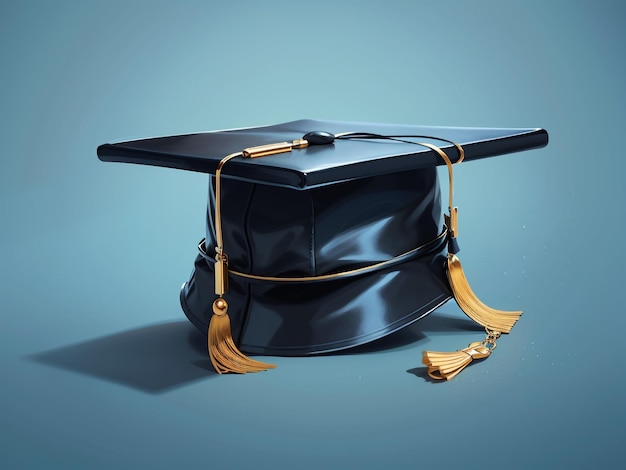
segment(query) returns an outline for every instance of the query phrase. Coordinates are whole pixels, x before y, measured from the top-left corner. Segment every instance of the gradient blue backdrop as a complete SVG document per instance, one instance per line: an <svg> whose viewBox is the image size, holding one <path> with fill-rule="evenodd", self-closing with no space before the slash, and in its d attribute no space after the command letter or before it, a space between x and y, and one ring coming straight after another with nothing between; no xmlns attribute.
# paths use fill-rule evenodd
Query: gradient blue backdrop
<svg viewBox="0 0 626 470"><path fill-rule="evenodd" d="M485 468L598 468L616 467L624 458L624 254L620 247L624 230L624 150L626 46L623 2L535 1L310 1L166 1L46 2L4 0L0 6L0 135L2 163L0 174L0 307L1 311L0 464L3 468L217 468ZM452 303L395 338L353 354L308 358L277 358L277 370L247 377L210 375L201 336L185 321L178 303L178 288L187 279L204 227L206 176L174 170L98 162L94 149L101 143L135 138L276 123L301 117L459 126L545 127L552 140L546 149L466 164L457 171L464 265L476 291L491 305L524 309L524 317L490 360L474 365L450 383L432 385L419 371L422 348L455 349L479 337Z"/></svg>

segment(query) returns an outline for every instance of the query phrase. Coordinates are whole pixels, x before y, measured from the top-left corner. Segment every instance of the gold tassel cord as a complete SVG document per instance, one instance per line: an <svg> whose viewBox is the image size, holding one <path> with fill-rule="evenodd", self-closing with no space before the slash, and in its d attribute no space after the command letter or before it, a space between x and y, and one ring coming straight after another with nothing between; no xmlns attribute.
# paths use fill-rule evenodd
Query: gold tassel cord
<svg viewBox="0 0 626 470"><path fill-rule="evenodd" d="M502 333L509 333L512 328L521 315L521 311L504 311L491 308L481 302L469 286L459 259L455 254L458 250L456 239L458 235L458 210L453 205L453 163L445 152L439 147L430 143L415 142L415 144L430 148L443 159L448 169L449 183L448 213L445 217L449 233L447 267L447 275L455 299L462 310L473 320L485 327L488 333L487 338L481 343L473 343L467 348L451 353L423 352L423 362L428 368L428 374L434 379L443 379L450 380L475 359L487 358L495 347L495 340ZM230 325L230 320L227 314L228 305L223 297L228 289L228 258L223 248L221 217L221 173L224 166L229 160L237 157L256 158L290 151L295 148L305 148L308 144L307 140L301 140L253 147L224 157L218 164L215 174L215 232L216 236L215 291L217 298L213 305L213 315L209 324L208 339L208 347L212 363L218 373L232 372L236 373L259 372L276 366L250 359L238 349L233 340ZM459 150L459 157L456 163L463 161L464 151L460 145L450 141Z"/></svg>
<svg viewBox="0 0 626 470"><path fill-rule="evenodd" d="M227 313L228 305L226 301L222 298L217 298L213 304L213 315L210 321L208 332L208 348L211 361L216 371L220 374L232 372L242 374L250 372L256 372L268 370L274 368L274 365L254 360L248 357L239 350L233 341L230 324L230 319Z"/></svg>
<svg viewBox="0 0 626 470"><path fill-rule="evenodd" d="M221 173L224 166L231 159L244 155L246 151L231 154L223 158L218 164L215 175L215 209L216 261L214 266L215 288L215 293L218 297L214 302L212 308L213 312L208 329L208 349L210 358L214 368L220 374L232 372L240 374L263 371L274 368L274 365L254 360L248 357L238 349L232 337L230 319L227 313L228 305L223 296L228 290L228 258L223 249L223 239L221 217Z"/></svg>
<svg viewBox="0 0 626 470"><path fill-rule="evenodd" d="M482 326L491 330L499 331L505 333L509 333L512 328L522 315L522 311L506 311L494 309L484 304L476 295L471 288L465 276L460 260L456 255L449 253L447 264L447 274L454 297L460 308L473 320Z"/></svg>

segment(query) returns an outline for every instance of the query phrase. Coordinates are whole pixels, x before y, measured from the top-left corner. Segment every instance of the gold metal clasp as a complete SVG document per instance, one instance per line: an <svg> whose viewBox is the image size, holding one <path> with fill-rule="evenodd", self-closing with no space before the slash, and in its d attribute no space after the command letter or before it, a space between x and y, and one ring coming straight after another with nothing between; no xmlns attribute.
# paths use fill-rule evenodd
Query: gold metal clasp
<svg viewBox="0 0 626 470"><path fill-rule="evenodd" d="M444 218L446 226L447 226L451 236L453 238L458 236L458 207L453 207L455 208L450 208L450 215L444 214Z"/></svg>
<svg viewBox="0 0 626 470"><path fill-rule="evenodd" d="M483 359L489 356L494 348L490 348L482 342L473 342L468 345L468 347L462 350L464 352L469 355L473 359Z"/></svg>
<svg viewBox="0 0 626 470"><path fill-rule="evenodd" d="M247 158L256 158L271 155L282 153L290 152L292 149L292 144L288 142L281 142L277 143L269 144L247 148L243 150L243 156Z"/></svg>
<svg viewBox="0 0 626 470"><path fill-rule="evenodd" d="M228 291L228 257L224 254L218 253L215 258L216 259L215 268L215 294L221 297Z"/></svg>
<svg viewBox="0 0 626 470"><path fill-rule="evenodd" d="M303 139L292 140L292 148L295 149L300 149L308 147L309 143L307 140Z"/></svg>
<svg viewBox="0 0 626 470"><path fill-rule="evenodd" d="M243 156L247 158L255 158L289 152L293 149L300 149L308 147L308 141L304 139L298 139L291 142L283 142L268 144L247 148L242 151Z"/></svg>
<svg viewBox="0 0 626 470"><path fill-rule="evenodd" d="M497 346L497 340L501 337L501 332L489 329L490 328L485 328L486 334L486 338L480 343L491 351L495 350Z"/></svg>

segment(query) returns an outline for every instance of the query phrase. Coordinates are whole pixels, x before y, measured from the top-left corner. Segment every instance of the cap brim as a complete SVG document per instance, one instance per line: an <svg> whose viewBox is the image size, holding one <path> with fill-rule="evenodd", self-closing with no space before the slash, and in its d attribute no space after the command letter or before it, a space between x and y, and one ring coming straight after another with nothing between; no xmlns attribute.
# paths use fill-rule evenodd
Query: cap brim
<svg viewBox="0 0 626 470"><path fill-rule="evenodd" d="M300 356L332 352L361 345L383 337L405 327L429 314L452 297L444 272L445 244L436 251L393 267L354 278L298 285L280 284L250 284L234 278L229 282L234 302L229 307L233 336L242 351L253 354L287 356ZM214 299L213 291L202 286L213 285L213 269L202 257L198 256L192 278L181 288L181 304L186 315L195 326L206 333L212 312L210 307Z"/></svg>

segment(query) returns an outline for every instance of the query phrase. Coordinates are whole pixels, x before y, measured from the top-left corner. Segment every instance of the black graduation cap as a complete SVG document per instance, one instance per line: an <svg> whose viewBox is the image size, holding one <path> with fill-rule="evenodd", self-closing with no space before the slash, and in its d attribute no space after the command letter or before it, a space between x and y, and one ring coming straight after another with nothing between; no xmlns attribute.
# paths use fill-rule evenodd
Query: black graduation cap
<svg viewBox="0 0 626 470"><path fill-rule="evenodd" d="M505 312L485 306L470 289L457 256L457 210L453 205L453 166L467 161L541 147L549 142L544 129L518 129L435 127L333 121L302 120L276 125L137 140L99 146L97 155L101 160L145 164L210 173L206 237L201 241L190 280L183 285L180 297L183 310L191 322L207 334L212 362L218 372L246 372L263 370L274 366L251 359L244 354L299 356L342 350L375 340L413 323L454 297L463 311L486 328L486 339L454 353L425 352L423 360L432 378L452 378L473 359L488 357L501 333L508 333L522 312ZM436 170L437 165L447 165L449 175L448 212L444 216Z"/></svg>

